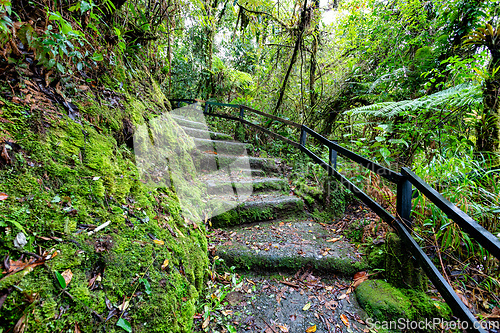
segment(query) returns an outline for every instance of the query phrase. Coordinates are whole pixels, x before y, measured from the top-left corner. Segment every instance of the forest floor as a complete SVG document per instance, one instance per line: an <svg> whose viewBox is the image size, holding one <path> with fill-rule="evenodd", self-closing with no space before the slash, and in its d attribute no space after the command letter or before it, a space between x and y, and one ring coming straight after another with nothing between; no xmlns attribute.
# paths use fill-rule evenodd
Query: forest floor
<svg viewBox="0 0 500 333"><path fill-rule="evenodd" d="M268 333L297 332L370 332L366 322L367 314L360 306L353 291L356 286L368 278L365 272L356 273L354 278L333 274L327 274L309 266L300 267L296 272L242 271L236 273L229 267L222 265L219 273L215 272L209 285L211 289L207 296L203 314L198 314L195 318L196 332L264 332ZM308 219L301 224L289 220L268 222L270 228L254 223L245 227L248 233L244 239L251 239L255 250L266 252L270 251L266 244L274 244L278 238L291 237L288 252L295 252L298 257L306 256L303 250L311 252L315 250L307 236L322 230L329 241L349 243L342 240L344 231L351 221L363 219L376 221L377 216L357 203L349 206L345 215L334 223L327 224ZM240 241L242 237L233 230L216 229L209 234L209 248L212 262L220 260L215 254L217 247ZM263 240L263 229L272 231ZM321 250L325 256L331 248L322 248Z"/></svg>

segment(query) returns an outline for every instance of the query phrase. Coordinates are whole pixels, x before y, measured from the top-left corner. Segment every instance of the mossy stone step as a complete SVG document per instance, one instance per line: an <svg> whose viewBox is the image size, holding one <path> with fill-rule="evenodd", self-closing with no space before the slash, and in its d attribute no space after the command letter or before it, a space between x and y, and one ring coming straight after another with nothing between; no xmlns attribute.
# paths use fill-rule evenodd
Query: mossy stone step
<svg viewBox="0 0 500 333"><path fill-rule="evenodd" d="M194 141L197 148L202 151L214 151L219 154L236 155L243 155L253 150L253 145L251 144L236 142L232 141L214 140L206 139L194 138Z"/></svg>
<svg viewBox="0 0 500 333"><path fill-rule="evenodd" d="M208 130L207 124L206 123L190 120L181 116L175 114L171 114L171 116L180 126L194 129L207 130Z"/></svg>
<svg viewBox="0 0 500 333"><path fill-rule="evenodd" d="M341 237L332 235L320 224L311 220L302 219L291 221L274 221L251 226L239 226L226 230L217 236L214 254L225 260L228 265L233 265L240 269L247 269L257 271L289 271L293 272L308 265L315 269L327 273L334 273L347 276L351 276L357 272L368 268L366 261L362 259L351 244L341 238L332 242L332 239Z"/></svg>
<svg viewBox="0 0 500 333"><path fill-rule="evenodd" d="M205 130L186 127L181 126L184 130L186 134L194 138L206 139L219 140L232 140L233 138L229 135L227 134L210 131L205 129Z"/></svg>
<svg viewBox="0 0 500 333"><path fill-rule="evenodd" d="M211 219L212 226L217 228L234 226L242 224L277 219L285 217L296 216L302 213L303 207L303 202L300 198L291 196L261 195L263 196L251 196L246 198L246 201L240 202L235 202L236 198L227 197L213 198L209 203L209 207L211 207L214 215Z"/></svg>
<svg viewBox="0 0 500 333"><path fill-rule="evenodd" d="M233 189L233 185L235 189L243 188L249 188L255 193L270 191L287 191L289 188L288 183L285 179L277 178L265 178L261 179L240 180L228 181L207 181L208 189L208 194L219 194L230 193Z"/></svg>
<svg viewBox="0 0 500 333"><path fill-rule="evenodd" d="M228 167L236 170L251 169L255 170L258 169L262 170L268 174L275 174L279 173L279 169L275 160L271 158L264 158L248 156L239 156L204 152L200 156L196 156L194 164L200 166L201 170L203 165L213 165L213 160L217 163L219 170Z"/></svg>

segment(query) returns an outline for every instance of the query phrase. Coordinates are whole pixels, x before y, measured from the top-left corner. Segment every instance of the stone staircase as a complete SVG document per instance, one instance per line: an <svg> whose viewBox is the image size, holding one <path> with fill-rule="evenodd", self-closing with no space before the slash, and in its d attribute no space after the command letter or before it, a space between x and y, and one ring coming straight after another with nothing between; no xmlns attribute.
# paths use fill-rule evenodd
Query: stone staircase
<svg viewBox="0 0 500 333"><path fill-rule="evenodd" d="M281 163L278 159L255 157L251 156L254 147L250 144L233 141L231 135L210 131L201 119L193 120L192 117L173 114L173 119L182 127L186 134L192 136L198 150L193 157L201 179L207 186L207 206L211 212L210 223L212 227L221 229L214 241L214 254L239 268L270 271L296 271L306 265L325 273L333 273L348 276L366 268L366 264L352 246L338 235L331 234L331 230L309 218L304 212L304 203L298 196L290 195L288 180L283 177Z"/></svg>
<svg viewBox="0 0 500 333"><path fill-rule="evenodd" d="M201 180L207 185L207 205L211 217L208 221L212 229L208 247L212 255L223 259L228 266L234 266L246 274L254 274L252 280L264 289L255 292L256 302L250 301L250 291L229 294L244 302L229 303L237 314L235 322L243 321L237 332L273 332L283 331L285 317L296 318L286 324L290 332L304 332L315 322L317 332L351 332L353 328L342 324L339 311L328 314L319 311L327 300L341 309L347 309L359 319L358 313L363 314L354 297L349 298L347 294L343 295L339 286L349 287L345 281L358 272L367 268L367 264L353 246L336 233L331 226L316 222L309 217L300 198L291 194L288 181L283 175L282 163L277 159L251 156L254 147L250 144L237 142L229 135L210 131L202 119L195 116L173 114L173 118L188 136L193 138L197 148L193 158ZM292 274L300 272L305 286L313 280L315 288L307 287L299 293L297 288L284 289L277 280L270 281L266 276L270 274ZM302 310L303 305L293 297L306 301L318 296L318 303L310 301L316 312ZM331 286L317 282L312 272L331 278ZM268 293L272 290L280 291L280 299ZM320 296L318 286L322 286L325 293ZM285 300L288 294L294 295L289 302ZM267 315L257 314L265 310Z"/></svg>

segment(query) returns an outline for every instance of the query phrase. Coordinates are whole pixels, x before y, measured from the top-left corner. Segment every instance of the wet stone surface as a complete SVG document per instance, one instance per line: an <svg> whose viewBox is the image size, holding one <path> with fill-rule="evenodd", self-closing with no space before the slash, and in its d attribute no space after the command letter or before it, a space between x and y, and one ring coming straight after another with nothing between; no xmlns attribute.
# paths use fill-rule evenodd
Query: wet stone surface
<svg viewBox="0 0 500 333"><path fill-rule="evenodd" d="M217 230L212 235L212 243L211 247L214 254L241 268L268 270L276 271L281 269L296 270L305 265L309 265L323 272L337 272L347 276L351 276L358 271L366 269L366 264L359 253L357 253L354 247L340 236L330 231L327 226L311 220L303 220L277 221L241 226L225 230Z"/></svg>
<svg viewBox="0 0 500 333"><path fill-rule="evenodd" d="M349 280L332 277L322 279L316 276L310 271L300 271L294 276L264 276L246 275L235 290L225 296L222 302L228 302L219 318L211 323L210 330L223 332L228 325L233 326L237 332L338 332L369 332L364 321L367 315L359 306L354 295L351 291Z"/></svg>

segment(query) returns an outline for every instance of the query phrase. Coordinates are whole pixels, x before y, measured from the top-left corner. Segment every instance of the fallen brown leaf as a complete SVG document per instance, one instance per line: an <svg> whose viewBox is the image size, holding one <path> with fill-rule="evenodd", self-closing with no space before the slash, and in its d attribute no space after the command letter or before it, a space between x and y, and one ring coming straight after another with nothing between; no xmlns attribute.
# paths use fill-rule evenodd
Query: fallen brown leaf
<svg viewBox="0 0 500 333"><path fill-rule="evenodd" d="M0 201L6 200L8 197L8 195L6 193L0 192Z"/></svg>
<svg viewBox="0 0 500 333"><path fill-rule="evenodd" d="M279 329L280 327L281 332L285 332L285 333L289 332L289 330L287 326L285 325L277 325Z"/></svg>
<svg viewBox="0 0 500 333"><path fill-rule="evenodd" d="M13 333L23 333L26 327L26 315L23 315L18 321L15 326L13 331L15 332Z"/></svg>
<svg viewBox="0 0 500 333"><path fill-rule="evenodd" d="M164 270L168 267L169 263L169 259L165 259L162 265L161 266L161 270Z"/></svg>
<svg viewBox="0 0 500 333"><path fill-rule="evenodd" d="M336 298L339 300L345 299L347 296L347 294L343 294L338 297Z"/></svg>
<svg viewBox="0 0 500 333"><path fill-rule="evenodd" d="M208 326L210 322L210 316L208 316L205 320L202 325L202 329L205 329L207 326L208 328Z"/></svg>
<svg viewBox="0 0 500 333"><path fill-rule="evenodd" d="M311 333L316 332L317 328L316 325L313 325L306 329L306 333Z"/></svg>
<svg viewBox="0 0 500 333"><path fill-rule="evenodd" d="M363 271L356 273L354 276L354 281L352 287L354 289L355 289L363 282L367 280L368 280L368 274L364 271Z"/></svg>
<svg viewBox="0 0 500 333"><path fill-rule="evenodd" d="M73 275L73 274L70 269L65 270L61 275L63 276L63 277L66 283L66 285L69 285L70 281L71 282Z"/></svg>
<svg viewBox="0 0 500 333"><path fill-rule="evenodd" d="M340 317L345 326L349 328L350 326L349 320L348 319L346 315L345 314L341 314Z"/></svg>
<svg viewBox="0 0 500 333"><path fill-rule="evenodd" d="M334 243L340 240L340 238L330 238L332 239L327 239L326 242L330 242Z"/></svg>
<svg viewBox="0 0 500 333"><path fill-rule="evenodd" d="M34 260L33 258L30 260L20 261L8 260L8 266L7 270L2 272L4 274L8 274L17 272L22 270L28 267L35 267L44 263L46 259L38 260Z"/></svg>
<svg viewBox="0 0 500 333"><path fill-rule="evenodd" d="M458 297L464 304L466 306L469 308L470 308L470 305L467 299L460 291L456 290L455 291Z"/></svg>

